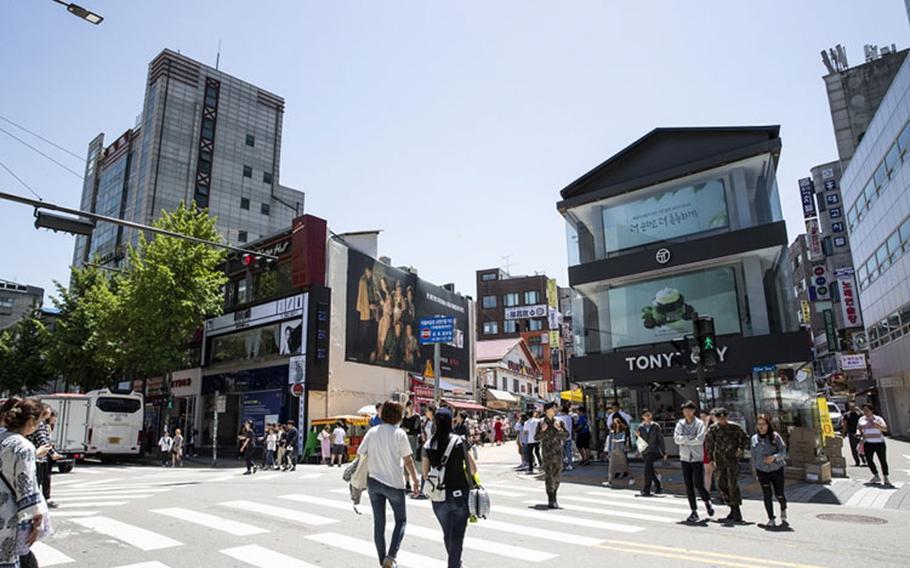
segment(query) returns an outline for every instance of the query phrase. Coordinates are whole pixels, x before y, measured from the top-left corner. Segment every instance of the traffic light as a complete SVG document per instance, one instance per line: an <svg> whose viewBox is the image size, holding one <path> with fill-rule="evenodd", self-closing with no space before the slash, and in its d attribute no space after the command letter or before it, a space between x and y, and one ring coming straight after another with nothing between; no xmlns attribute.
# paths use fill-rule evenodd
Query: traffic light
<svg viewBox="0 0 910 568"><path fill-rule="evenodd" d="M671 343L676 352L672 355L671 360L672 366L682 368L690 371L694 369L694 365L692 362L692 346L690 342L691 337L685 337L673 339L672 338Z"/></svg>
<svg viewBox="0 0 910 568"><path fill-rule="evenodd" d="M710 369L716 366L718 359L717 347L714 321L712 317L703 316L693 321L694 332L699 351L700 360L705 369Z"/></svg>
<svg viewBox="0 0 910 568"><path fill-rule="evenodd" d="M277 265L277 259L246 253L241 256L241 261L244 267L251 269L255 268L265 270L270 270Z"/></svg>

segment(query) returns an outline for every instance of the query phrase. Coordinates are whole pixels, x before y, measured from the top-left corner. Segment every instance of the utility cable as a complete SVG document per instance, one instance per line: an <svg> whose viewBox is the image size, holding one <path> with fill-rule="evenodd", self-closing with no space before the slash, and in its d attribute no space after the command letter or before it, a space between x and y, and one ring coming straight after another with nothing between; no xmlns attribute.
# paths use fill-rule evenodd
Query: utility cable
<svg viewBox="0 0 910 568"><path fill-rule="evenodd" d="M68 154L81 161L85 160L85 156L81 156L33 131L13 121L2 115L0 115L0 119L26 132L52 146Z"/></svg>
<svg viewBox="0 0 910 568"><path fill-rule="evenodd" d="M13 177L31 193L40 201L44 201L42 197L36 192L21 178L7 166L2 162L0 162L0 166L5 170Z"/></svg>
<svg viewBox="0 0 910 568"><path fill-rule="evenodd" d="M45 153L39 149L6 130L0 127L0 131L34 151L72 174L81 180L83 180L83 176L57 160Z"/></svg>

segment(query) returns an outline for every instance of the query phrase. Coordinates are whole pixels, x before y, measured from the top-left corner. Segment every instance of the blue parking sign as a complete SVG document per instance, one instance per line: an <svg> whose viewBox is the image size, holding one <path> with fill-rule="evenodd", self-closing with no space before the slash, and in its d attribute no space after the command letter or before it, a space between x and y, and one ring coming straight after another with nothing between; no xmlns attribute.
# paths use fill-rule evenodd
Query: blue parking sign
<svg viewBox="0 0 910 568"><path fill-rule="evenodd" d="M450 343L454 341L455 317L438 316L436 317L419 319L418 332L419 341L421 345L441 343Z"/></svg>

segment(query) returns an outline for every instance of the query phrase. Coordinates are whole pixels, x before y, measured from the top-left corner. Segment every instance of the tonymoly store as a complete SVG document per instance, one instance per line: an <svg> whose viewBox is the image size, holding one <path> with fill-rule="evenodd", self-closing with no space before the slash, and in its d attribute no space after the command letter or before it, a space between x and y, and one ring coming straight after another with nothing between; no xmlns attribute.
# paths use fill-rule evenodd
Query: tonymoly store
<svg viewBox="0 0 910 568"><path fill-rule="evenodd" d="M815 382L811 372L812 355L808 336L798 326L792 295L792 279L786 257L788 239L780 208L775 172L781 146L777 126L656 129L563 189L558 207L567 221L570 266L569 278L573 291L573 333L576 356L569 363L570 380L583 385L598 444L603 443L610 404L616 399L636 421L644 408L651 408L657 420L670 431L684 400L697 400L703 408L725 406L732 419L752 431L757 413L770 412L781 425L814 426ZM673 339L692 333L692 320L699 315L713 317L718 338L719 364L699 381L693 372L672 365Z"/></svg>

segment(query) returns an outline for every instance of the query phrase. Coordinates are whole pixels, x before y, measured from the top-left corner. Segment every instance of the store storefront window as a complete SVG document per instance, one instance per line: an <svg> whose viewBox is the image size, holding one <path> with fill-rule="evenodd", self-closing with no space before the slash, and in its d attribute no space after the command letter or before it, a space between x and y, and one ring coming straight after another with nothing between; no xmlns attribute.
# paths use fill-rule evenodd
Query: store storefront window
<svg viewBox="0 0 910 568"><path fill-rule="evenodd" d="M817 410L815 383L810 369L802 370L791 368L779 368L772 372L756 373L755 387L758 412L770 414L778 429L786 433L789 427L805 427L814 428L817 422L816 416Z"/></svg>
<svg viewBox="0 0 910 568"><path fill-rule="evenodd" d="M260 359L270 356L277 356L279 352L279 332L281 323L276 323L214 337L211 341L210 362L214 364L223 362Z"/></svg>
<svg viewBox="0 0 910 568"><path fill-rule="evenodd" d="M751 377L715 380L708 384L702 396L701 407L709 411L721 407L727 409L730 421L740 426L748 433L755 433L755 409L752 391Z"/></svg>

